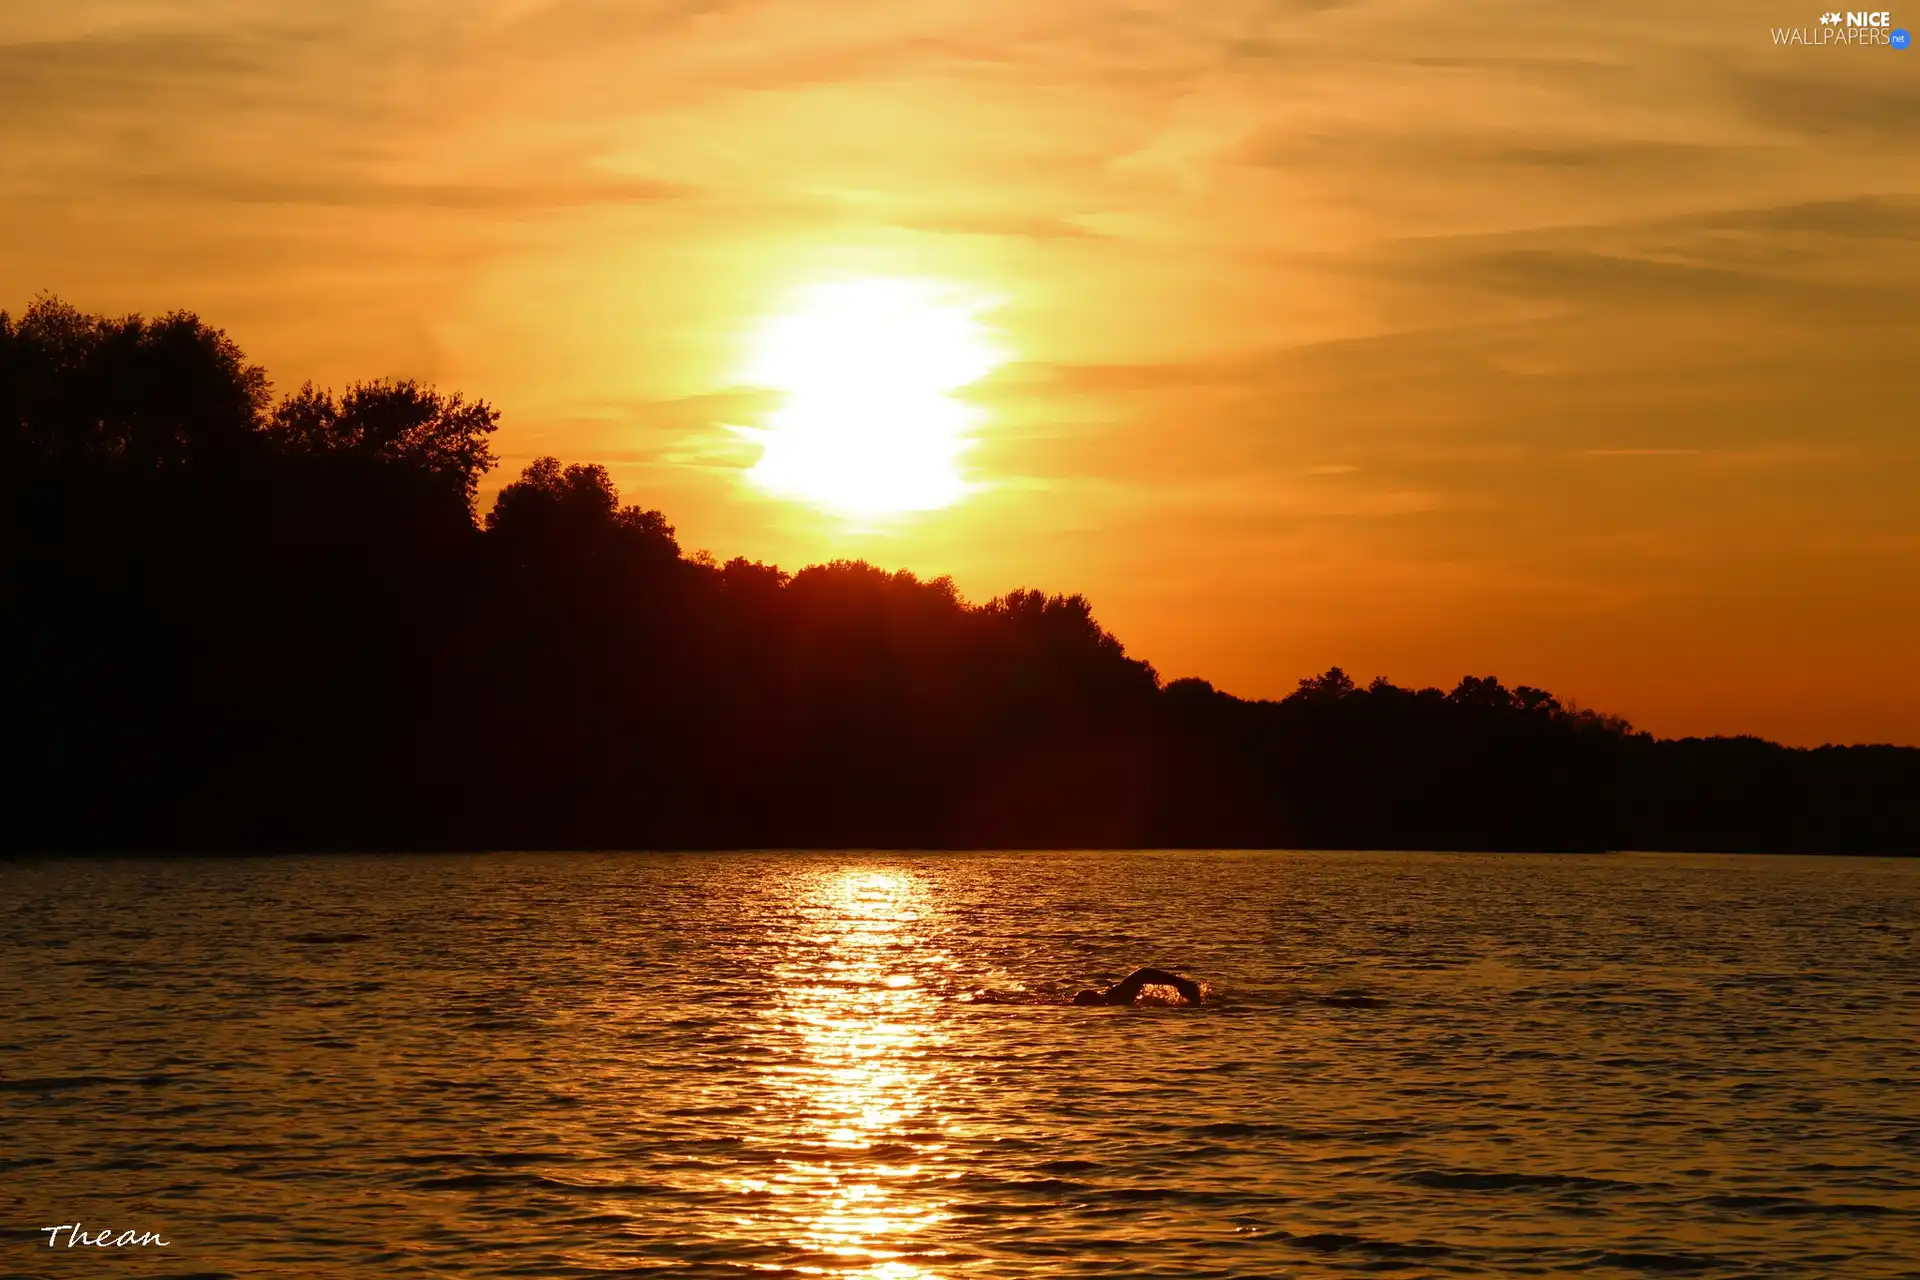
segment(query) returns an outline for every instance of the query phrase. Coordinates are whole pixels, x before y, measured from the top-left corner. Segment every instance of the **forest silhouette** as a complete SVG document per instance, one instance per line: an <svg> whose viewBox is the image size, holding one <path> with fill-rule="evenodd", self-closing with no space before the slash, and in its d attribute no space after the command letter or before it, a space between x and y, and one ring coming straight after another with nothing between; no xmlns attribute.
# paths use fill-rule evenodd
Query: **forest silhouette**
<svg viewBox="0 0 1920 1280"><path fill-rule="evenodd" d="M950 582L843 561L798 570L683 552L662 513L623 503L604 468L540 458L475 516L498 414L488 405L399 380L272 397L266 377L226 336L188 313L108 319L43 297L16 318L0 312L0 501L4 501L10 847L39 850L849 847L1321 847L1920 852L1920 749L1880 746L1791 749L1752 738L1661 740L1532 688L1469 676L1450 691L1356 684L1336 667L1280 701L1243 701L1194 678L1165 683L1098 623L1084 597L1025 590L969 605Z"/></svg>

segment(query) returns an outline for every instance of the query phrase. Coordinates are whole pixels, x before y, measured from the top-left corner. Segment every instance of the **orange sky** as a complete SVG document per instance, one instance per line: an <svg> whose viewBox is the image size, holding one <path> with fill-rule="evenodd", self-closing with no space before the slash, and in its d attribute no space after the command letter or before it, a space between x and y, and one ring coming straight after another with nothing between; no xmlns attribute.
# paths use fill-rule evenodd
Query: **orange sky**
<svg viewBox="0 0 1920 1280"><path fill-rule="evenodd" d="M278 386L406 374L486 397L503 410L504 473L543 453L607 463L631 499L665 509L687 547L798 564L843 554L953 577L976 600L1022 585L1084 591L1134 654L1247 696L1278 695L1327 665L1449 686L1465 671L1542 685L1665 734L1753 731L1792 742L1920 740L1920 51L1774 46L1770 27L1816 25L1821 8L1790 0L1606 3L892 0L792 4L689 0L9 0L0 15L0 304L17 310L43 289L96 311L197 309L268 366ZM939 279L1000 300L985 319L1014 360L969 393L987 414L968 466L981 491L959 505L874 530L768 496L741 482L755 446L725 427L766 412L768 394L736 385L745 334L798 285L863 274Z"/></svg>

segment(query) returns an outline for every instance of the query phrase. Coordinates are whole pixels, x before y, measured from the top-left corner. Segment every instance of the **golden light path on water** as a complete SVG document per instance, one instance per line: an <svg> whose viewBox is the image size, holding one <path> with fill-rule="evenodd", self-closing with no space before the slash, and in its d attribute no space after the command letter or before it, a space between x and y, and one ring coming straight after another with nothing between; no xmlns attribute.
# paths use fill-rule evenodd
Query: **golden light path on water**
<svg viewBox="0 0 1920 1280"><path fill-rule="evenodd" d="M805 922L774 972L780 997L772 1016L797 1043L798 1053L772 1069L797 1151L769 1182L740 1189L767 1192L780 1213L791 1220L795 1246L836 1259L833 1266L799 1267L804 1271L890 1280L917 1280L937 1274L905 1259L930 1251L921 1237L945 1218L943 1202L927 1193L937 1182L930 1168L945 1149L935 1095L944 1090L927 1063L940 1047L925 975L953 965L929 940L927 927L931 906L927 887L910 873L854 870L818 877L806 888L799 914Z"/></svg>

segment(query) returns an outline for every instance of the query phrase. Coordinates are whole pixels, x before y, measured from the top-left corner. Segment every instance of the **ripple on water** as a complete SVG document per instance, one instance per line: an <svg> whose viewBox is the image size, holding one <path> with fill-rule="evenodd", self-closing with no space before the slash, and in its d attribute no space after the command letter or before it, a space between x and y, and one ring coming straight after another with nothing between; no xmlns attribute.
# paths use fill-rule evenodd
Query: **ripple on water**
<svg viewBox="0 0 1920 1280"><path fill-rule="evenodd" d="M1920 1274L1920 1142L1914 937L1920 863L1676 857L1133 853L989 855L588 855L47 862L0 867L0 1198L22 1230L0 1273L99 1275L97 1259L37 1243L34 1226L72 1221L161 1231L166 1256L122 1251L112 1269L136 1276L589 1276L669 1269L700 1277L1218 1276L1813 1275L1883 1280ZM1213 1008L1075 1009L1062 1002L1143 962L1189 971L1209 981Z"/></svg>

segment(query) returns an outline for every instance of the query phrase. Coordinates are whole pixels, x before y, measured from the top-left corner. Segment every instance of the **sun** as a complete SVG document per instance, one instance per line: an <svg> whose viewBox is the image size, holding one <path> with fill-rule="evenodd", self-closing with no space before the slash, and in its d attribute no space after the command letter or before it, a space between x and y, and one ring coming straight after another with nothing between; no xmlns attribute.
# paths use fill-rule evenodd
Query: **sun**
<svg viewBox="0 0 1920 1280"><path fill-rule="evenodd" d="M761 458L747 473L748 481L765 492L846 516L868 519L950 506L971 491L960 465L984 414L954 394L982 378L1005 360L979 316L988 304L952 286L926 280L870 277L814 285L795 294L790 306L766 318L752 335L742 382L782 392L782 402L761 428L735 428L762 445Z"/></svg>

